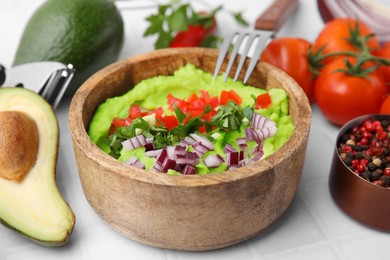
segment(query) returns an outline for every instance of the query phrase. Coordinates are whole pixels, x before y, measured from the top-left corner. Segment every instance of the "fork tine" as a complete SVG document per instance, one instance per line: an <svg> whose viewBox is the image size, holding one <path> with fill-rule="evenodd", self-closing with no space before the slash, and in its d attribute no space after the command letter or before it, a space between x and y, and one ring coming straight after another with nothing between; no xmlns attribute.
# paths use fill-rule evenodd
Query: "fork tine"
<svg viewBox="0 0 390 260"><path fill-rule="evenodd" d="M214 72L214 80L217 77L224 60L229 48L231 42L233 38L237 33L238 32L232 32L234 33L230 33L224 40L222 45L220 49L220 51L216 65Z"/></svg>
<svg viewBox="0 0 390 260"><path fill-rule="evenodd" d="M256 47L255 52L251 60L246 72L243 82L245 84L249 78L259 59L267 41L273 34L272 32L261 32L261 34L259 34L259 39Z"/></svg>
<svg viewBox="0 0 390 260"><path fill-rule="evenodd" d="M224 77L224 81L226 81L229 75L233 65L234 61L236 58L239 48L241 45L242 40L245 38L248 33L246 32L242 33L238 33L238 38L235 43L234 46L234 47L230 55L229 61L226 69Z"/></svg>
<svg viewBox="0 0 390 260"><path fill-rule="evenodd" d="M240 61L237 68L234 78L234 81L237 81L239 75L241 71L243 65L246 59L251 46L255 38L260 37L258 33L250 33L249 35L249 39L248 39L244 50L241 56Z"/></svg>

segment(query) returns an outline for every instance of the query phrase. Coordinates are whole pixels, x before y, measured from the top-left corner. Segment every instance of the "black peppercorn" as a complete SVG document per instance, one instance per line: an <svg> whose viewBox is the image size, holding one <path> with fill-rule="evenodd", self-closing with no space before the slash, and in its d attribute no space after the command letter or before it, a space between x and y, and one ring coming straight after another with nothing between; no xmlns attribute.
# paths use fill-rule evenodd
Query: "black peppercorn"
<svg viewBox="0 0 390 260"><path fill-rule="evenodd" d="M376 170L372 172L371 179L372 181L379 180L380 177L382 176L383 172L381 169L376 169Z"/></svg>
<svg viewBox="0 0 390 260"><path fill-rule="evenodd" d="M375 171L377 167L374 163L370 162L367 164L367 169L371 172Z"/></svg>

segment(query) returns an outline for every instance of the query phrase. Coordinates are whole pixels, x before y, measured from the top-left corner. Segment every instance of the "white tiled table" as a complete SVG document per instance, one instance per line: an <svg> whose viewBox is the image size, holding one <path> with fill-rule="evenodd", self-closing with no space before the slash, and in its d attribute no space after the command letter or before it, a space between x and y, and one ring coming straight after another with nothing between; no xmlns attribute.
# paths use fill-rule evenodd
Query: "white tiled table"
<svg viewBox="0 0 390 260"><path fill-rule="evenodd" d="M68 110L70 100L64 100L57 111L60 127L60 141L57 171L57 182L62 193L76 214L77 222L69 244L60 248L46 248L35 244L22 238L3 226L0 226L0 260L27 259L31 260L62 259L216 259L366 259L389 259L390 234L373 230L356 222L344 214L332 200L328 187L328 175L336 136L339 129L331 125L323 118L318 108L314 106L311 130L304 170L298 193L290 208L276 223L263 233L249 240L234 246L209 252L184 252L150 247L130 240L111 230L95 213L85 199L77 172L67 120ZM11 65L18 42L27 19L43 0L0 0L0 62L7 67ZM143 39L142 35L146 25L144 17L153 10L121 10L125 21L126 40L120 57L123 58L152 50L153 38ZM314 0L300 0L300 6L297 13L280 32L278 36L293 36L314 40L323 25ZM246 18L251 21L269 4L271 0L255 1L257 0L227 1L218 0L212 3L224 3L226 8L233 10L242 10ZM235 24L227 14L220 14L217 22L227 24L222 28L234 28ZM120 6L146 3L146 0L135 3L120 3ZM221 29L220 34L227 32Z"/></svg>

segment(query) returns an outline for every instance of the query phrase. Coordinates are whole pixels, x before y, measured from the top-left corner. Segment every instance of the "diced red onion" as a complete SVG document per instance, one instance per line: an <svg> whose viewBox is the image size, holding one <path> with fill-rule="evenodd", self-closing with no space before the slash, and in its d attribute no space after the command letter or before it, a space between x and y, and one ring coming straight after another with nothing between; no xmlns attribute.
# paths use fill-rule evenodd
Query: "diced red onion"
<svg viewBox="0 0 390 260"><path fill-rule="evenodd" d="M147 151L154 150L154 138L152 137L148 137L150 138L145 138L146 144L143 146L145 146L145 150Z"/></svg>
<svg viewBox="0 0 390 260"><path fill-rule="evenodd" d="M253 147L250 152L250 155L254 155L261 149L260 146L261 145L256 145L258 146Z"/></svg>
<svg viewBox="0 0 390 260"><path fill-rule="evenodd" d="M146 141L146 137L142 134L135 137L137 138L137 139L141 145L141 146L145 146L147 142Z"/></svg>
<svg viewBox="0 0 390 260"><path fill-rule="evenodd" d="M152 143L146 143L145 147L145 151L151 151L155 149L154 144Z"/></svg>
<svg viewBox="0 0 390 260"><path fill-rule="evenodd" d="M186 158L186 154L182 155L180 154L176 154L176 158Z"/></svg>
<svg viewBox="0 0 390 260"><path fill-rule="evenodd" d="M203 161L205 165L209 168L214 168L219 166L225 160L218 154L211 154L213 155L208 155Z"/></svg>
<svg viewBox="0 0 390 260"><path fill-rule="evenodd" d="M207 147L200 142L197 142L193 144L193 147L195 150L196 151L203 155L204 154L209 151L208 147Z"/></svg>
<svg viewBox="0 0 390 260"><path fill-rule="evenodd" d="M245 151L247 148L247 144L243 144L239 146L239 147L241 151Z"/></svg>
<svg viewBox="0 0 390 260"><path fill-rule="evenodd" d="M194 154L195 153L199 156L197 157L201 157L205 154L204 153L197 150L194 150Z"/></svg>
<svg viewBox="0 0 390 260"><path fill-rule="evenodd" d="M176 161L176 165L174 169L176 171L182 173L185 166L186 165L180 164L179 165Z"/></svg>
<svg viewBox="0 0 390 260"><path fill-rule="evenodd" d="M186 142L186 143L191 145L197 141L195 140L191 137L190 136L186 136L183 141Z"/></svg>
<svg viewBox="0 0 390 260"><path fill-rule="evenodd" d="M145 169L145 165L139 160L137 160L134 164L135 167L141 169Z"/></svg>
<svg viewBox="0 0 390 260"><path fill-rule="evenodd" d="M183 158L177 158L176 161L177 164L185 165L189 165L196 166L200 161L200 159L199 158L195 159L190 159L187 157Z"/></svg>
<svg viewBox="0 0 390 260"><path fill-rule="evenodd" d="M226 163L228 166L237 165L238 165L239 161L239 152L231 152L226 154Z"/></svg>
<svg viewBox="0 0 390 260"><path fill-rule="evenodd" d="M267 138L271 137L272 136L276 133L276 127L268 127L270 128L256 129L255 131L259 139L262 141Z"/></svg>
<svg viewBox="0 0 390 260"><path fill-rule="evenodd" d="M252 125L254 128L261 129L270 127L276 124L275 123L275 122L259 114L255 113L253 113L252 121Z"/></svg>
<svg viewBox="0 0 390 260"><path fill-rule="evenodd" d="M136 156L133 156L131 157L127 160L124 162L129 165L134 166L137 168L141 169L145 169L145 165L139 160L138 159Z"/></svg>
<svg viewBox="0 0 390 260"><path fill-rule="evenodd" d="M245 127L244 133L245 131L245 135L246 141L250 141L254 140L253 134L252 132L252 128L250 127L246 128Z"/></svg>
<svg viewBox="0 0 390 260"><path fill-rule="evenodd" d="M202 142L200 143L209 149L207 150L214 150L214 146L213 146L212 142L205 137L204 136L200 136L194 133L191 133L190 136L195 140L198 142Z"/></svg>
<svg viewBox="0 0 390 260"><path fill-rule="evenodd" d="M167 157L170 159L176 159L176 155L175 148L174 146L168 146L165 148L167 152Z"/></svg>
<svg viewBox="0 0 390 260"><path fill-rule="evenodd" d="M193 160L201 158L199 156L199 155L193 152L188 152L187 155L188 158Z"/></svg>
<svg viewBox="0 0 390 260"><path fill-rule="evenodd" d="M240 151L239 154L239 159L240 161L244 159L245 156L244 151Z"/></svg>
<svg viewBox="0 0 390 260"><path fill-rule="evenodd" d="M134 147L134 149L142 146L137 137L136 136L131 138L130 139L130 140Z"/></svg>
<svg viewBox="0 0 390 260"><path fill-rule="evenodd" d="M182 145L180 144L175 147L175 151L176 157L180 156L184 156L186 154L188 147L187 145Z"/></svg>
<svg viewBox="0 0 390 260"><path fill-rule="evenodd" d="M149 157L154 158L158 157L161 153L163 149L159 149L157 150L150 150L145 152L145 156Z"/></svg>
<svg viewBox="0 0 390 260"><path fill-rule="evenodd" d="M131 139L128 139L126 140L121 143L123 147L124 151L129 151L134 149L134 147L131 141L129 140Z"/></svg>
<svg viewBox="0 0 390 260"><path fill-rule="evenodd" d="M234 152L236 151L234 147L232 145L228 144L226 144L223 150L225 154L229 153Z"/></svg>
<svg viewBox="0 0 390 260"><path fill-rule="evenodd" d="M195 166L196 165L200 162L200 158L199 155L194 152L187 152L185 156L186 157L179 157L176 159L176 163L179 164L187 164Z"/></svg>
<svg viewBox="0 0 390 260"><path fill-rule="evenodd" d="M196 173L196 168L190 165L186 165L183 170L182 173L184 175L191 175Z"/></svg>
<svg viewBox="0 0 390 260"><path fill-rule="evenodd" d="M242 167L248 165L250 162L251 161L247 158L245 158L239 161L239 167Z"/></svg>
<svg viewBox="0 0 390 260"><path fill-rule="evenodd" d="M261 138L260 140L260 138L256 131L253 127L250 128L251 134L252 136L254 141L258 144L260 144L262 140Z"/></svg>
<svg viewBox="0 0 390 260"><path fill-rule="evenodd" d="M246 144L246 138L242 137L238 138L236 138L236 142L238 146L245 144Z"/></svg>
<svg viewBox="0 0 390 260"><path fill-rule="evenodd" d="M259 149L254 155L251 160L256 161L260 160L261 158L264 154L263 150L261 149Z"/></svg>
<svg viewBox="0 0 390 260"><path fill-rule="evenodd" d="M139 159L135 156L130 157L127 161L126 159L125 163L129 165L132 165Z"/></svg>
<svg viewBox="0 0 390 260"><path fill-rule="evenodd" d="M163 166L163 172L167 172L170 169L174 169L176 165L176 164L175 160L174 160L167 158L166 159L164 162L162 166Z"/></svg>
<svg viewBox="0 0 390 260"><path fill-rule="evenodd" d="M157 157L157 161L156 161L158 164L163 165L163 164L167 157L167 150L164 148L161 152L159 156Z"/></svg>
<svg viewBox="0 0 390 260"><path fill-rule="evenodd" d="M155 163L154 164L152 168L156 171L159 172L163 172L163 168L162 165L157 162Z"/></svg>

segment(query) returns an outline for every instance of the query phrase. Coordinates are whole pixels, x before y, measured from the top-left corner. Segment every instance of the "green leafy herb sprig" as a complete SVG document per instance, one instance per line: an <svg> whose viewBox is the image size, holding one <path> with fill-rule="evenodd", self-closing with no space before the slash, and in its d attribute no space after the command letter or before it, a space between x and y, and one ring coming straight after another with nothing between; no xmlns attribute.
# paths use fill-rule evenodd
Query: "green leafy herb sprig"
<svg viewBox="0 0 390 260"><path fill-rule="evenodd" d="M197 13L189 3L182 3L182 1L174 0L166 4L158 5L157 13L150 15L146 19L149 23L149 25L144 33L144 36L148 36L157 34L158 36L155 46L156 49L167 48L177 32L187 30L189 25L197 25L201 24L206 28L212 25L215 14L224 8L219 6L211 10L207 13ZM241 12L230 12L237 23L243 26L248 26L248 22L243 17ZM216 47L216 43L221 39L216 36L212 36L205 39L204 44L203 42L204 47Z"/></svg>
<svg viewBox="0 0 390 260"><path fill-rule="evenodd" d="M249 120L252 118L253 108L249 107L249 106L243 109L233 101L229 100L225 106L220 106L217 111L217 114L213 118L211 124L219 128L224 131L235 131L239 130L243 122L243 119L246 118Z"/></svg>

